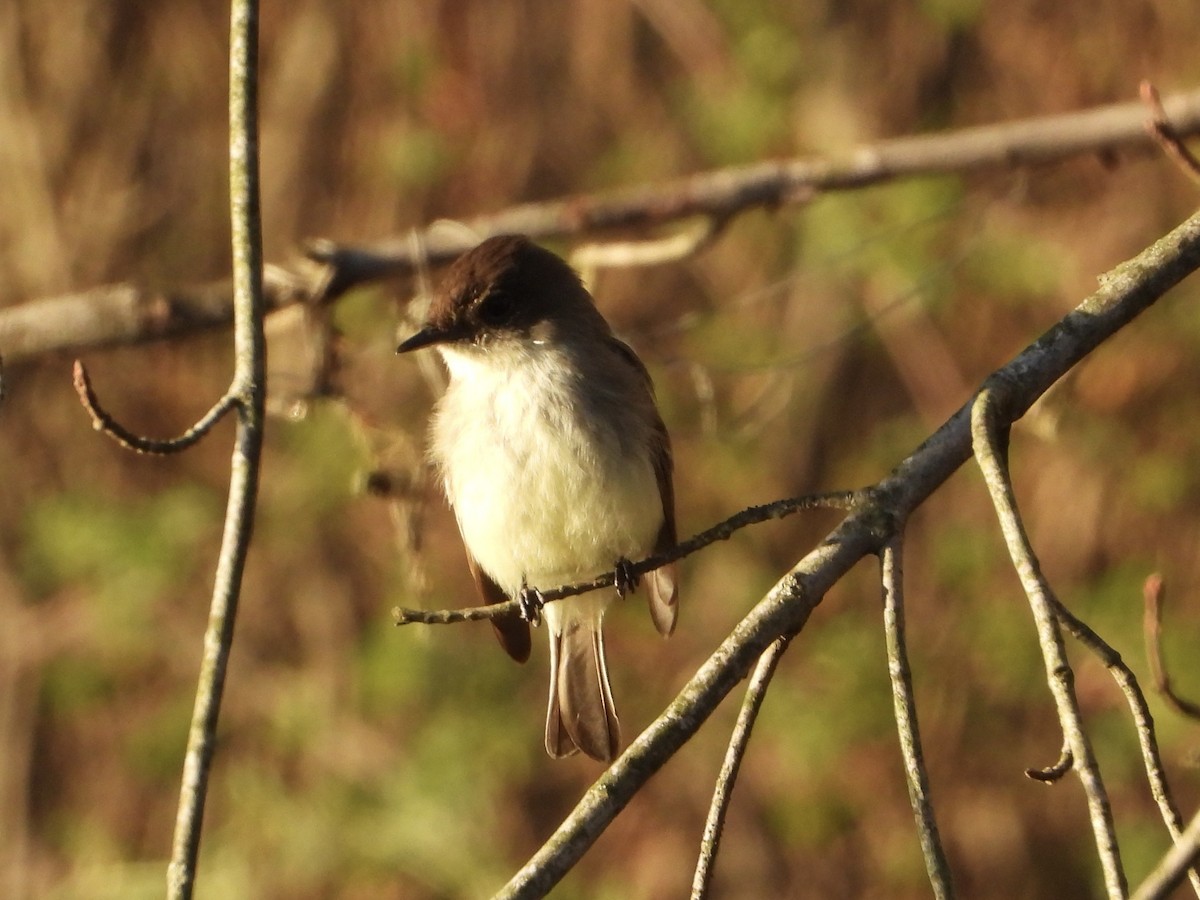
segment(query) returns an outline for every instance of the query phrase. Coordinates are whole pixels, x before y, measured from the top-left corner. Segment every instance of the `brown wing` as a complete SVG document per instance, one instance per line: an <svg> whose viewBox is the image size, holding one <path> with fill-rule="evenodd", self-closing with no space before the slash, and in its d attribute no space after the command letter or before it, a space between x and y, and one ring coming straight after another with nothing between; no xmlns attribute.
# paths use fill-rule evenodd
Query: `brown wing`
<svg viewBox="0 0 1200 900"><path fill-rule="evenodd" d="M518 618L503 618L490 620L501 645L511 658L522 664L527 661L531 652L531 635L528 623ZM483 602L488 605L507 601L509 599L504 592L479 565L468 549L466 553L469 568L475 582L478 594Z"/></svg>
<svg viewBox="0 0 1200 900"><path fill-rule="evenodd" d="M677 543L673 478L673 459L668 432L655 407L655 427L658 440L654 449L653 462L663 510L663 521L654 546L654 553L661 553L674 547ZM678 614L678 595L675 564L670 563L653 571L646 576L649 610L657 630L664 636L669 636L675 628ZM648 370L630 347L615 337L611 339L618 351L637 370L644 380L653 407L653 385Z"/></svg>

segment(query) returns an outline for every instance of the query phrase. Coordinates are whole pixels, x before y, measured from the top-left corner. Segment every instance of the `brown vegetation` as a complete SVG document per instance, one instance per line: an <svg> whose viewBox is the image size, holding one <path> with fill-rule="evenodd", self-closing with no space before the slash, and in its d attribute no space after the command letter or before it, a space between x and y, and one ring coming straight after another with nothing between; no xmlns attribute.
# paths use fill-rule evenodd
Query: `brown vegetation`
<svg viewBox="0 0 1200 900"><path fill-rule="evenodd" d="M1115 2L748 3L581 0L575 4L315 3L267 8L263 28L263 210L268 260L287 257L308 236L365 242L443 217L465 219L515 203L687 174L714 165L844 149L859 142L1131 99L1143 77L1167 90L1200 85L1193 2ZM597 771L585 761L550 762L540 752L544 660L513 667L482 625L425 631L391 626L392 605L457 606L472 596L453 524L419 462L430 395L413 364L391 355L404 293L376 287L340 301L336 397L309 401L306 418L273 420L202 849L201 897L477 897L497 888L556 825ZM600 275L597 299L651 367L677 448L681 533L696 532L752 502L875 481L964 400L978 381L1094 288L1095 279L1195 208L1196 189L1160 155L1141 154L1014 171L908 182L740 219L689 262ZM72 393L69 359L47 357L8 367L0 434L0 895L156 897L161 891L227 475L228 442L212 439L170 460L135 458L93 434ZM225 6L14 0L0 15L0 305L126 280L171 286L227 275ZM1054 763L1061 745L1027 611L979 477L969 472L941 489L911 524L907 560L910 653L941 832L963 897L1093 897L1100 879L1076 782L1043 787L1021 773ZM1013 432L1013 470L1033 540L1062 600L1106 636L1150 685L1141 650L1140 584L1151 570L1165 572L1174 598L1163 631L1175 690L1200 695L1200 548L1197 285L1188 283L1070 375ZM735 793L714 884L718 897L928 895L892 724L876 572L863 566L830 595L779 665ZM637 604L614 612L608 636L616 690L631 735L652 718L742 614L833 522L829 513L813 513L741 532L685 562L681 629L663 644ZM736 708L729 703L621 816L555 896L667 897L686 892L709 794ZM139 432L177 434L224 390L231 364L227 339L211 335L86 355L108 407ZM1100 665L1080 657L1076 687L1110 786L1130 877L1136 880L1166 847L1121 698ZM295 311L272 322L271 388L277 400L307 396L315 336ZM1196 808L1197 729L1152 701L1182 808Z"/></svg>

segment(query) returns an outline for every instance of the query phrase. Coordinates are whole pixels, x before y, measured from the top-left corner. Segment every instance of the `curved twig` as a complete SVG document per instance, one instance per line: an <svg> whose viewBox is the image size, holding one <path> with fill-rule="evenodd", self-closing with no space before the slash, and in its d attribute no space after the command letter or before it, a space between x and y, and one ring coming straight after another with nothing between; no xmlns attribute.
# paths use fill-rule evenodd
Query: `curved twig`
<svg viewBox="0 0 1200 900"><path fill-rule="evenodd" d="M105 434L121 446L138 453L157 455L168 455L186 450L201 440L223 416L238 404L238 397L232 393L224 394L204 416L180 436L169 439L155 439L141 436L125 428L101 406L82 361L76 360L73 367L73 383L81 403L91 418L94 429Z"/></svg>
<svg viewBox="0 0 1200 900"><path fill-rule="evenodd" d="M753 524L786 517L799 511L818 508L852 510L866 501L866 492L853 490L827 492L786 499L745 509L738 513L666 551L652 555L629 565L628 571L637 577L696 552L715 542L729 539L736 531ZM412 624L439 625L522 616L523 607L519 599L486 606L444 610L425 610L401 607L393 607L392 614L396 626ZM615 572L609 571L591 580L537 592L541 602L552 602L615 585Z"/></svg>
<svg viewBox="0 0 1200 900"><path fill-rule="evenodd" d="M1070 748L1069 742L1065 740L1058 761L1050 766L1041 769L1029 768L1025 769L1025 775L1031 779L1048 784L1055 783L1071 771L1074 765L1074 757Z"/></svg>
<svg viewBox="0 0 1200 900"><path fill-rule="evenodd" d="M692 900L700 900L708 895L729 803L754 724L777 666L790 641L789 637L781 637L772 643L760 659L752 675L715 785L714 792L702 835L701 847L693 879Z"/></svg>
<svg viewBox="0 0 1200 900"><path fill-rule="evenodd" d="M1162 608L1165 603L1165 583L1160 575L1154 574L1146 579L1143 590L1144 606L1143 629L1147 655L1156 689L1171 707L1188 718L1200 719L1200 705L1178 695L1172 686L1169 674L1166 669L1161 643Z"/></svg>
<svg viewBox="0 0 1200 900"><path fill-rule="evenodd" d="M923 855L934 896L940 900L954 897L954 892L949 865L939 836L920 736L905 634L903 576L903 533L901 529L884 547L881 556L881 570L884 605L884 618L889 674L892 687L895 720L903 759L908 790Z"/></svg>
<svg viewBox="0 0 1200 900"><path fill-rule="evenodd" d="M972 407L972 431L975 456L989 491L1009 553L1030 603L1045 664L1048 682L1067 744L1086 794L1093 832L1109 897L1120 898L1126 897L1128 888L1121 860L1112 812L1103 780L1082 720L1074 685L1074 674L1066 655L1053 593L1042 572L1018 511L1007 464L1007 429L1010 419L1001 417L992 387L985 387L978 395Z"/></svg>

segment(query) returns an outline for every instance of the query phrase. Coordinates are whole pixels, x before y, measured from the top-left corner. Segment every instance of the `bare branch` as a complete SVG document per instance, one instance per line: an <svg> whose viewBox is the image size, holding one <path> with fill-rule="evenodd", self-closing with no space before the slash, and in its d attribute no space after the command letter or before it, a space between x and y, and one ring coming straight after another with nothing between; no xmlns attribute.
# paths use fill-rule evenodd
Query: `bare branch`
<svg viewBox="0 0 1200 900"><path fill-rule="evenodd" d="M715 542L728 539L737 531L750 525L785 517L802 510L825 508L851 510L864 501L866 496L860 491L835 491L781 500L746 509L662 553L655 554L628 566L628 570L635 578L692 554ZM524 612L521 601L516 599L492 605L446 610L426 610L398 607L393 608L392 615L396 626L412 624L441 625L521 616ZM534 589L540 602L551 602L616 585L615 571L609 571L587 581L543 591Z"/></svg>
<svg viewBox="0 0 1200 900"><path fill-rule="evenodd" d="M1181 134L1170 119L1163 105L1158 91L1152 83L1144 80L1140 86L1140 95L1143 103L1151 109L1152 117L1146 124L1147 130L1164 151L1193 182L1200 185L1200 162L1184 143Z"/></svg>
<svg viewBox="0 0 1200 900"><path fill-rule="evenodd" d="M1169 896L1176 887L1181 884L1190 867L1193 872L1200 861L1200 811L1198 811L1173 846L1133 895L1133 900L1160 900Z"/></svg>
<svg viewBox="0 0 1200 900"><path fill-rule="evenodd" d="M1103 780L1082 721L1074 686L1074 674L1066 655L1052 591L1042 572L1018 511L1007 464L1007 421L1000 421L993 398L993 388L985 387L978 395L972 410L972 429L976 459L988 487L1009 552L1029 601L1036 625L1050 689L1054 699L1066 743L1074 760L1074 768L1083 784L1091 816L1091 822L1109 897L1126 897L1128 888L1121 861L1112 812Z"/></svg>
<svg viewBox="0 0 1200 900"><path fill-rule="evenodd" d="M620 231L645 232L698 216L713 226L746 210L795 204L823 192L856 189L903 178L995 168L1017 168L1053 162L1084 154L1148 148L1155 142L1145 128L1145 106L1135 101L1071 113L879 142L834 158L798 158L715 170L651 186L522 205L466 221L464 228L450 230L435 222L420 230L417 242L405 235L362 246L339 245L327 240L310 241L305 258L266 268L265 300L268 310L299 302L330 301L359 286L414 274L423 262L433 266L449 262L484 237L502 233L525 233L538 240L568 239ZM228 325L233 319L232 286L227 280L192 288L161 291L131 284L112 285L69 296L42 299L0 310L0 346L11 364L53 351L146 341ZM1200 135L1200 90L1167 97L1162 104L1174 135Z"/></svg>
<svg viewBox="0 0 1200 900"><path fill-rule="evenodd" d="M218 421L237 404L237 398L229 392L222 396L204 416L180 436L169 439L154 439L138 435L124 427L100 405L82 361L76 360L73 367L73 384L82 404L91 417L94 429L103 433L125 448L140 453L158 455L167 455L183 451L192 446L205 436Z"/></svg>
<svg viewBox="0 0 1200 900"><path fill-rule="evenodd" d="M719 847L729 802L754 724L777 666L790 641L788 637L781 637L771 644L754 669L716 783L701 842L701 848L693 880L692 900L700 900L709 894L714 866Z"/></svg>
<svg viewBox="0 0 1200 900"><path fill-rule="evenodd" d="M238 422L226 516L185 759L171 857L167 872L168 897L172 900L188 900L193 894L209 775L216 746L216 730L244 570L252 529L265 421L265 360L263 271L259 171L257 89L258 67L258 8L255 0L232 0L230 17L230 191L235 319L234 328L235 370L229 394L237 398Z"/></svg>
<svg viewBox="0 0 1200 900"><path fill-rule="evenodd" d="M1135 675L1116 650L1056 599L1052 598L1055 604L1055 613L1059 620L1076 639L1097 657L1110 673L1126 697L1135 726L1152 795L1172 838L1178 840L1183 830L1183 820L1169 786L1158 745L1154 723L1145 696ZM1190 878L1196 894L1200 898L1200 871L1193 869Z"/></svg>
<svg viewBox="0 0 1200 900"><path fill-rule="evenodd" d="M672 702L596 782L554 834L497 895L500 899L545 897L649 778L695 733L777 637L798 634L826 591L865 555L877 553L895 532L895 522L904 520L971 456L971 399L875 487L832 533L790 571L757 603ZM995 374L992 382L1009 386L994 414L1002 421L1014 422L1064 373L1200 265L1200 217L1198 213L1133 259L1102 277L1101 288Z"/></svg>
<svg viewBox="0 0 1200 900"><path fill-rule="evenodd" d="M899 531L884 547L881 556L885 632L889 670L894 704L894 712L910 798L922 851L934 896L940 900L954 897L950 868L939 836L921 742L905 633L903 578L903 532Z"/></svg>
<svg viewBox="0 0 1200 900"><path fill-rule="evenodd" d="M1173 688L1165 664L1161 643L1162 608L1165 603L1165 583L1160 575L1154 573L1145 580L1143 592L1145 610L1143 620L1143 627L1146 649L1156 689L1173 709L1187 717L1200 720L1200 705L1178 695Z"/></svg>
<svg viewBox="0 0 1200 900"><path fill-rule="evenodd" d="M571 264L582 270L611 267L626 268L661 264L686 258L693 255L713 241L728 221L728 217L704 216L698 223L667 237L641 241L613 241L583 244L574 249L570 255Z"/></svg>

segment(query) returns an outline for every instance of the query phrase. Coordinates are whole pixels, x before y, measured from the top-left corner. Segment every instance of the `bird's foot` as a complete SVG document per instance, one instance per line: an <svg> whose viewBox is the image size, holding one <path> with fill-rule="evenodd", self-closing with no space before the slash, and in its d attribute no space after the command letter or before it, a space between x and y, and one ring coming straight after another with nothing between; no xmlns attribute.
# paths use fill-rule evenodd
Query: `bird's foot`
<svg viewBox="0 0 1200 900"><path fill-rule="evenodd" d="M520 615L523 620L534 626L540 625L542 610L546 604L542 594L537 588L528 586L523 580L521 588L517 598L520 608Z"/></svg>
<svg viewBox="0 0 1200 900"><path fill-rule="evenodd" d="M614 584L619 597L623 599L629 594L635 592L639 583L639 577L633 569L633 562L621 556L614 564Z"/></svg>

